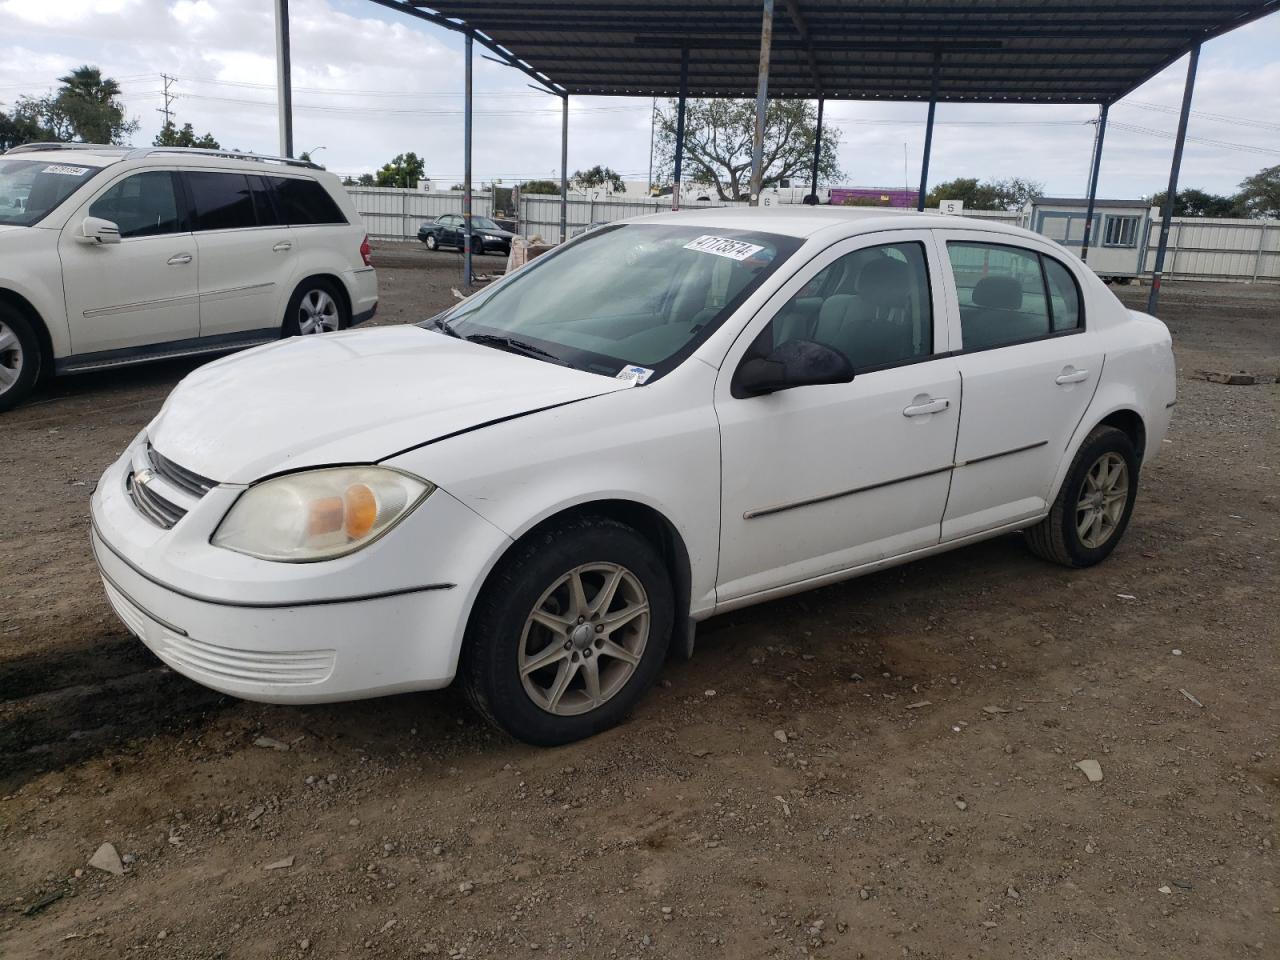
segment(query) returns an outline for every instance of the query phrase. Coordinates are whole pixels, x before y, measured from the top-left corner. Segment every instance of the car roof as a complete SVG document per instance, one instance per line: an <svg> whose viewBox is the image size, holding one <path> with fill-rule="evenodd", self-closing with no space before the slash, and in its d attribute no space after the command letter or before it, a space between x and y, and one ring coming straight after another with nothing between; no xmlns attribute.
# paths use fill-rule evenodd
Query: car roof
<svg viewBox="0 0 1280 960"><path fill-rule="evenodd" d="M775 207L708 207L669 212L636 218L631 222L679 224L771 233L802 238L843 226L848 236L894 229L981 229L1021 237L1040 236L1020 228L984 218L922 213L911 210L798 204Z"/></svg>
<svg viewBox="0 0 1280 960"><path fill-rule="evenodd" d="M126 161L154 160L167 166L204 166L208 165L225 166L230 169L243 169L242 164L251 163L259 167L284 172L292 168L318 173L324 169L318 165L304 160L260 155L231 150L177 147L136 147L128 145L112 145L69 143L30 143L13 148L0 156L16 159L41 159L67 164L80 164L102 167Z"/></svg>

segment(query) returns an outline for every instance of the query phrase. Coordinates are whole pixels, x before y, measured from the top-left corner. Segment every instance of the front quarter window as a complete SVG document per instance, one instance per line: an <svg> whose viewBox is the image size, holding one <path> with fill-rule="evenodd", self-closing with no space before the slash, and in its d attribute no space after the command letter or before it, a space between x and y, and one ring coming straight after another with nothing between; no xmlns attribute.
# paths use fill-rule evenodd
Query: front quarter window
<svg viewBox="0 0 1280 960"><path fill-rule="evenodd" d="M487 343L520 341L571 366L611 376L634 364L653 371L645 380L655 379L679 364L802 244L798 238L711 226L633 223L600 229L536 260L490 292L463 303L441 319L458 335Z"/></svg>
<svg viewBox="0 0 1280 960"><path fill-rule="evenodd" d="M0 159L0 225L29 226L39 222L102 168L69 161L51 163L49 159Z"/></svg>

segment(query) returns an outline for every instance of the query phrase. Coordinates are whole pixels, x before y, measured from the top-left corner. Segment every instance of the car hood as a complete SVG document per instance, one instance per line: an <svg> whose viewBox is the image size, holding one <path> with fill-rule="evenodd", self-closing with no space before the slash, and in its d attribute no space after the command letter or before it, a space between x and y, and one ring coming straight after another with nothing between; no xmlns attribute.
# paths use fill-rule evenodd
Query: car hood
<svg viewBox="0 0 1280 960"><path fill-rule="evenodd" d="M482 346L414 326L397 326L284 340L216 361L193 372L175 388L147 433L159 453L186 469L218 482L248 483L279 472L330 464L376 462L402 450L500 420L626 388L625 382Z"/></svg>

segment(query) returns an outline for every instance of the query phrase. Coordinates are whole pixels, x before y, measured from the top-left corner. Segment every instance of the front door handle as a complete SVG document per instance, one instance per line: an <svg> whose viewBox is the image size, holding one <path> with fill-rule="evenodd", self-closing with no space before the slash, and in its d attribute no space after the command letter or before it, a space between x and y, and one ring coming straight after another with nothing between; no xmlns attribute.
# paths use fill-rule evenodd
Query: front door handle
<svg viewBox="0 0 1280 960"><path fill-rule="evenodd" d="M1055 383L1059 385L1066 385L1078 383L1085 381L1089 376L1089 370L1080 370L1068 365L1059 376L1055 378Z"/></svg>
<svg viewBox="0 0 1280 960"><path fill-rule="evenodd" d="M281 241L273 246L273 252L285 252L291 249L292 244L291 241Z"/></svg>
<svg viewBox="0 0 1280 960"><path fill-rule="evenodd" d="M928 398L916 398L915 402L903 409L903 416L909 417L923 416L944 411L949 408L949 399L945 398L932 399Z"/></svg>
<svg viewBox="0 0 1280 960"><path fill-rule="evenodd" d="M170 257L167 261L167 265L182 265L190 263L193 259L193 256L189 253L181 253Z"/></svg>

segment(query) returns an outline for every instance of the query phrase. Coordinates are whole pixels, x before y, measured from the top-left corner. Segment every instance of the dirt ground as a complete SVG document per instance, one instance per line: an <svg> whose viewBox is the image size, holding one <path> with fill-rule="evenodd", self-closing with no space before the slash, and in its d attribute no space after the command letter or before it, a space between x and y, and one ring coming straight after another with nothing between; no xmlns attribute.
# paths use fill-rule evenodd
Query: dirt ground
<svg viewBox="0 0 1280 960"><path fill-rule="evenodd" d="M1168 283L1161 308L1178 348L1180 399L1169 440L1144 476L1129 534L1105 565L1074 573L1036 561L1014 536L704 623L693 662L674 662L628 723L590 741L552 751L528 748L489 731L452 691L308 708L251 705L215 694L167 670L127 634L106 603L88 551L86 513L91 484L194 364L180 362L60 381L0 422L0 958L129 957L753 958L848 957L1220 958L1280 956L1280 707L1280 387L1215 385L1191 377L1198 368L1280 373L1280 288ZM455 255L381 248L381 323L423 318L448 304L460 277ZM120 877L87 866L100 844L111 842L127 863ZM1074 764L1096 759L1105 779L1092 784ZM1121 296L1139 306L1147 291L1129 286Z"/></svg>

